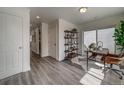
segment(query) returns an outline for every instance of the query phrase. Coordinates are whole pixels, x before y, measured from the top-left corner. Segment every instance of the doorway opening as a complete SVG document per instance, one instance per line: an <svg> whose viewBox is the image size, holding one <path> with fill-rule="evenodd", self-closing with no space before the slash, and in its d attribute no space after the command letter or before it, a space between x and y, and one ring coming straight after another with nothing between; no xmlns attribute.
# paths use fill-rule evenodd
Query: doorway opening
<svg viewBox="0 0 124 93"><path fill-rule="evenodd" d="M30 47L31 57L33 52L34 53L40 56L41 56L41 33L40 24L36 26L34 26L32 25L30 29L31 29L30 32Z"/></svg>

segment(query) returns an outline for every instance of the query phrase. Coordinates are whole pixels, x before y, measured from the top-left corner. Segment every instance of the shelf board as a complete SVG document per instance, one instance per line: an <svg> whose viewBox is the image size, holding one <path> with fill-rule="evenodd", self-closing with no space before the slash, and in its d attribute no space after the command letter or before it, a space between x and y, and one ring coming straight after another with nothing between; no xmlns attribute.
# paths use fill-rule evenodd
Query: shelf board
<svg viewBox="0 0 124 93"><path fill-rule="evenodd" d="M74 43L70 44L63 44L66 46L74 45L78 46L78 43L74 44Z"/></svg>
<svg viewBox="0 0 124 93"><path fill-rule="evenodd" d="M66 30L66 31L63 32L67 33L79 33L76 31L71 31Z"/></svg>
<svg viewBox="0 0 124 93"><path fill-rule="evenodd" d="M67 37L63 37L66 39L77 39L79 38Z"/></svg>
<svg viewBox="0 0 124 93"><path fill-rule="evenodd" d="M71 50L67 50L63 51L67 53L68 52L72 52L78 50L78 48Z"/></svg>

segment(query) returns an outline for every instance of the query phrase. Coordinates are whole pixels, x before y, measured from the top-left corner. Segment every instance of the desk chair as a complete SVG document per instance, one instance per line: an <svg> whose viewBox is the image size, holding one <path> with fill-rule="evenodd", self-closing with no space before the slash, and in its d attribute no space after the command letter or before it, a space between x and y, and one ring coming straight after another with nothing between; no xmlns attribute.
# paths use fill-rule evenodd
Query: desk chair
<svg viewBox="0 0 124 93"><path fill-rule="evenodd" d="M124 61L124 54L120 56L111 54L108 54L105 58L105 63L110 64L110 67L106 67L116 73L119 77L121 79L123 79L122 75L124 75L124 71L123 73L121 70L118 70L111 67L114 65L118 65L119 67L120 63L120 62ZM120 72L120 73L119 74L119 72Z"/></svg>

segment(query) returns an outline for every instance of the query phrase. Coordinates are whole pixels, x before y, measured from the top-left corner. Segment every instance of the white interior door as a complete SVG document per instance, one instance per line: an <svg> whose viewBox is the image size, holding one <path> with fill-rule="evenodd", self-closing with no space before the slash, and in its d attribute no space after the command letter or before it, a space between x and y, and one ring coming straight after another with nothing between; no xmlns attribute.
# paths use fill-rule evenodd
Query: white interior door
<svg viewBox="0 0 124 93"><path fill-rule="evenodd" d="M6 71L6 49L5 36L5 31L4 33L5 27L4 28L5 22L5 20L4 22L5 18L4 15L0 13L0 77L4 77L3 76Z"/></svg>
<svg viewBox="0 0 124 93"><path fill-rule="evenodd" d="M18 16L11 15L4 13L0 13L0 79L16 74L20 72L22 72L22 21L21 17L16 17Z"/></svg>
<svg viewBox="0 0 124 93"><path fill-rule="evenodd" d="M49 55L54 58L56 59L56 29L57 28L54 27L50 28L49 33Z"/></svg>

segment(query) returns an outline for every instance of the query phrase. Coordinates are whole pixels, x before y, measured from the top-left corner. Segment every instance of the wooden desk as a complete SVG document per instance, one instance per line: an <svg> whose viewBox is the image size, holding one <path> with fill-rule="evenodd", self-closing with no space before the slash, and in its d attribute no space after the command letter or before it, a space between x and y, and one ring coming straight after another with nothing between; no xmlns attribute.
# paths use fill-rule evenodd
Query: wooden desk
<svg viewBox="0 0 124 93"><path fill-rule="evenodd" d="M104 70L105 68L105 57L109 54L109 50L105 48L101 49L103 50L98 50L92 51L88 50L86 51L87 53L87 72L88 70L88 60L92 60L97 62L97 60L90 59L92 58L88 56L90 52L91 54L92 52L92 56L93 54L97 56L98 55L102 56L102 59L104 63Z"/></svg>

